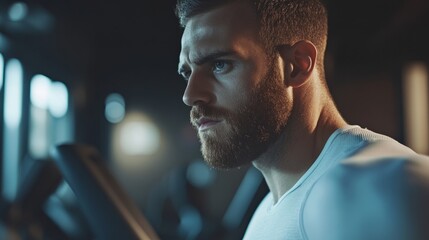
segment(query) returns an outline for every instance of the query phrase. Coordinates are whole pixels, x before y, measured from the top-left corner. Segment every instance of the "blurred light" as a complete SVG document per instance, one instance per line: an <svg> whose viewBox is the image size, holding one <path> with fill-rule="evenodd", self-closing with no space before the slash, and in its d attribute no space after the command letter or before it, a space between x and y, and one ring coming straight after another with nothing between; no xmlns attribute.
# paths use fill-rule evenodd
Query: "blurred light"
<svg viewBox="0 0 429 240"><path fill-rule="evenodd" d="M194 186L199 188L203 188L208 186L213 182L215 178L215 174L202 160L198 160L191 163L188 167L186 172L186 176L189 182Z"/></svg>
<svg viewBox="0 0 429 240"><path fill-rule="evenodd" d="M426 66L421 63L414 63L405 68L403 83L404 98L405 126L406 144L418 153L425 154L429 154L429 129L428 125L429 119L428 74Z"/></svg>
<svg viewBox="0 0 429 240"><path fill-rule="evenodd" d="M5 90L4 115L6 126L11 128L15 128L19 125L21 121L22 111L23 77L23 72L21 64L17 59L11 59L7 64L5 70Z"/></svg>
<svg viewBox="0 0 429 240"><path fill-rule="evenodd" d="M0 90L2 89L3 83L4 66L4 59L2 54L0 52Z"/></svg>
<svg viewBox="0 0 429 240"><path fill-rule="evenodd" d="M53 82L51 85L50 89L49 100L49 110L52 115L57 118L61 118L62 117L67 113L68 107L68 92L67 88L63 83L59 82Z"/></svg>
<svg viewBox="0 0 429 240"><path fill-rule="evenodd" d="M201 215L195 208L187 206L180 209L179 215L180 219L180 221L179 230L182 237L183 235L184 239L195 239L202 230L203 225Z"/></svg>
<svg viewBox="0 0 429 240"><path fill-rule="evenodd" d="M48 110L44 109L33 106L31 106L30 111L29 134L29 150L30 156L36 159L40 158L44 158L48 156L49 146L49 131L51 126L49 123L49 119Z"/></svg>
<svg viewBox="0 0 429 240"><path fill-rule="evenodd" d="M22 2L17 2L13 4L12 4L9 9L9 12L8 12L10 20L14 21L18 21L22 20L26 17L28 12L28 8L26 4Z"/></svg>
<svg viewBox="0 0 429 240"><path fill-rule="evenodd" d="M6 65L5 69L4 110L4 119L5 127L3 139L5 139L3 147L3 192L4 198L10 202L15 199L18 186L19 172L20 148L20 126L22 114L23 75L23 70L20 62L15 59L11 59Z"/></svg>
<svg viewBox="0 0 429 240"><path fill-rule="evenodd" d="M105 108L105 116L107 120L111 123L118 123L123 120L123 119L125 115L125 103L124 99L120 94L114 93L109 95L106 99Z"/></svg>
<svg viewBox="0 0 429 240"><path fill-rule="evenodd" d="M117 124L111 125L112 131L110 136L111 142L110 146L109 146L112 162L115 166L115 169L121 169L128 174L141 174L141 169L149 167L155 164L159 164L159 160L166 154L167 143L161 131L162 130L152 118L146 114L140 111L127 111L127 112L123 120Z"/></svg>
<svg viewBox="0 0 429 240"><path fill-rule="evenodd" d="M120 135L120 144L122 149L125 154L130 155L149 155L153 154L158 150L160 143L160 135L158 130L154 124L148 121L143 121L139 122L126 122L122 127Z"/></svg>
<svg viewBox="0 0 429 240"><path fill-rule="evenodd" d="M55 82L45 76L39 74L34 76L31 81L30 92L31 107L30 110L29 135L29 148L31 156L35 158L43 158L48 155L49 147L56 144L71 141L72 139L71 120L68 114L68 92L66 86L60 82Z"/></svg>
<svg viewBox="0 0 429 240"><path fill-rule="evenodd" d="M53 120L53 127L50 127L51 129L52 134L50 136L51 138L50 143L51 145L55 145L74 141L74 124L72 115L71 111L67 111L66 115L60 118L54 119Z"/></svg>
<svg viewBox="0 0 429 240"><path fill-rule="evenodd" d="M35 106L42 109L47 109L49 104L50 91L51 85L51 80L45 76L41 75L36 75L32 78L31 82L30 91L30 95L31 103Z"/></svg>

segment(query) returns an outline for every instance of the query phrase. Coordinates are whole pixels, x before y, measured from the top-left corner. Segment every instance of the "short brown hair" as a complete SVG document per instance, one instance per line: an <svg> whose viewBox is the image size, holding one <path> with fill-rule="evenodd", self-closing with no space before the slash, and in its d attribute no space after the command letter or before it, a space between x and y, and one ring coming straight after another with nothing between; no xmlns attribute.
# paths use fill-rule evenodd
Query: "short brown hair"
<svg viewBox="0 0 429 240"><path fill-rule="evenodd" d="M320 0L247 0L253 4L258 17L259 25L259 35L269 53L272 54L277 46L287 44L292 45L301 40L309 40L314 44L318 50L318 66L319 74L324 77L324 54L326 47L327 39L328 23L327 10ZM178 16L181 26L185 27L188 19L198 14L206 12L220 6L237 0L178 0L176 7L176 15Z"/></svg>

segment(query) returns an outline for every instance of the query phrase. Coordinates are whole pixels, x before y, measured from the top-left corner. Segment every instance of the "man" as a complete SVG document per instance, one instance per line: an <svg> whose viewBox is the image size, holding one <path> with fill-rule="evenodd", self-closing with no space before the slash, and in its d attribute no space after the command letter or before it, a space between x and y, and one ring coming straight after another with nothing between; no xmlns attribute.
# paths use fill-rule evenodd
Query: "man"
<svg viewBox="0 0 429 240"><path fill-rule="evenodd" d="M191 121L197 130L204 159L214 168L229 169L251 163L262 173L271 191L257 208L243 239L427 239L428 211L424 201L427 197L428 159L416 153L392 139L355 126L348 125L337 110L329 93L324 75L323 59L327 38L327 15L324 6L317 0L178 0L177 14L184 29L179 64L179 73L188 82L183 97L183 102L191 107Z"/></svg>

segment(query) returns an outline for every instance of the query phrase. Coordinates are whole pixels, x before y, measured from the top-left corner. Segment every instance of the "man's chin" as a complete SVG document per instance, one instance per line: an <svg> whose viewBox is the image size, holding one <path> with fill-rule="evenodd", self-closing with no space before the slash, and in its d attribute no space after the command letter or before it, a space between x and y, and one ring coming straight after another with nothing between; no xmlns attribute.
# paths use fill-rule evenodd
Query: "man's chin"
<svg viewBox="0 0 429 240"><path fill-rule="evenodd" d="M250 165L250 163L245 163L231 162L227 162L223 159L224 160L214 159L209 159L205 157L204 157L206 164L215 169L220 170L229 170L236 169Z"/></svg>
<svg viewBox="0 0 429 240"><path fill-rule="evenodd" d="M207 147L209 146L203 146L201 150L205 161L210 167L220 170L227 170L234 169L250 165L252 159L239 156L238 151L234 151L230 146L222 146L224 147L219 146L213 147L214 146Z"/></svg>

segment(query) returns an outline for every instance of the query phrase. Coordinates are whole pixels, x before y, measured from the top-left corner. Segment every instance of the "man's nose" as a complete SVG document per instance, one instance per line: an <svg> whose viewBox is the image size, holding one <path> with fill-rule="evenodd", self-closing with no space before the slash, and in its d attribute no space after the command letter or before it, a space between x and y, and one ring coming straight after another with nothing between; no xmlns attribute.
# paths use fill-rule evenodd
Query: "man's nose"
<svg viewBox="0 0 429 240"><path fill-rule="evenodd" d="M197 73L192 73L187 83L187 87L186 88L182 98L184 103L189 106L194 106L200 104L209 104L214 98L213 87L208 78L201 75Z"/></svg>

